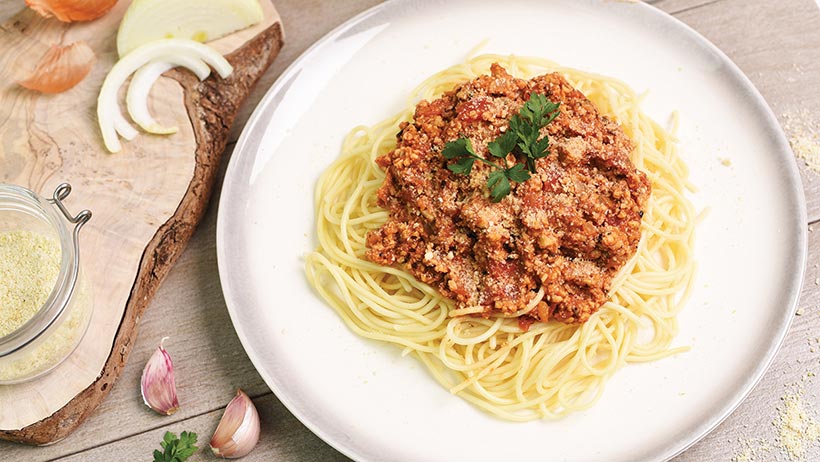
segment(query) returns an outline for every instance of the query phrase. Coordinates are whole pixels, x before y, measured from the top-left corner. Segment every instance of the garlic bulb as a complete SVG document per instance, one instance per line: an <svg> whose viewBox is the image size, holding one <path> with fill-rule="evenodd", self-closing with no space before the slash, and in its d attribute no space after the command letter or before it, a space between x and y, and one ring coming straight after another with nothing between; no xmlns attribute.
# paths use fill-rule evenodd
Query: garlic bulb
<svg viewBox="0 0 820 462"><path fill-rule="evenodd" d="M224 458L236 458L243 457L251 451L258 441L260 430L259 415L252 401L242 390L238 389L237 394L227 406L224 413L210 442L211 449L216 456Z"/></svg>
<svg viewBox="0 0 820 462"><path fill-rule="evenodd" d="M170 356L163 346L164 342L168 337L161 339L160 345L148 361L143 371L141 382L141 392L145 404L158 413L165 415L170 415L177 411L179 406L175 385L174 370L172 361Z"/></svg>

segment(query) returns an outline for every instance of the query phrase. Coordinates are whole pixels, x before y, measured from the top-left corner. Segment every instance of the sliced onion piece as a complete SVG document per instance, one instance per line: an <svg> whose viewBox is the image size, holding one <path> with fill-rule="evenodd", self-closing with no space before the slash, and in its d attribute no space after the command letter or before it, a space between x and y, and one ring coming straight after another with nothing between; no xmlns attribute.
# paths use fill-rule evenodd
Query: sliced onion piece
<svg viewBox="0 0 820 462"><path fill-rule="evenodd" d="M24 80L17 82L22 86L29 89L51 94L65 91L73 87L87 76L96 61L95 54L85 41L79 41L66 46L52 45L39 62L30 76Z"/></svg>
<svg viewBox="0 0 820 462"><path fill-rule="evenodd" d="M130 75L149 62L164 57L185 55L199 58L214 68L222 78L228 77L233 69L229 62L214 49L195 41L186 39L161 39L138 47L115 64L104 80L98 99L97 114L105 146L111 152L118 152L122 149L117 135L118 133L127 139L133 139L137 133L135 128L129 124L120 111L117 100L118 90Z"/></svg>
<svg viewBox="0 0 820 462"><path fill-rule="evenodd" d="M165 72L178 66L185 67L195 74L200 80L204 80L210 73L210 68L200 59L186 55L164 57L149 63L136 71L129 85L126 98L126 106L131 119L147 132L155 134L172 134L178 132L178 127L165 127L159 124L152 116L148 108L148 96L156 80Z"/></svg>
<svg viewBox="0 0 820 462"><path fill-rule="evenodd" d="M117 49L120 56L124 56L140 45L162 38L186 38L202 42L208 42L258 23L264 20L264 12L258 0L133 0L121 20L117 36Z"/></svg>

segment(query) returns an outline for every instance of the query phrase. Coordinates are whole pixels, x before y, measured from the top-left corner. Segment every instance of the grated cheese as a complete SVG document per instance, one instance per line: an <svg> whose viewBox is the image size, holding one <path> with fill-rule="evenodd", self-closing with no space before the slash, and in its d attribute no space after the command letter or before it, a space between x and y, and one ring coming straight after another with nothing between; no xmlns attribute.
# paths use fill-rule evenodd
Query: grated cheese
<svg viewBox="0 0 820 462"><path fill-rule="evenodd" d="M758 438L739 438L737 447L732 458L732 462L769 462L775 461L781 462L803 462L814 461L820 438L820 423L814 410L814 403L807 402L804 387L816 375L811 371L807 371L802 377L800 381L786 385L787 391L780 399L782 404L776 408L776 415L771 422L773 433L768 439Z"/></svg>
<svg viewBox="0 0 820 462"><path fill-rule="evenodd" d="M809 414L804 401L802 388L782 396L783 406L778 409L778 417L773 423L778 432L778 440L781 447L792 461L800 461L805 460L807 445L820 438L820 426L814 416Z"/></svg>
<svg viewBox="0 0 820 462"><path fill-rule="evenodd" d="M59 274L62 254L60 244L55 240L34 232L18 230L0 234L0 336L13 332L34 316L47 300L56 283ZM91 293L83 278L79 278L77 289L61 322L50 329L36 346L0 359L0 382L12 383L36 376L60 363L74 348L84 332L91 315Z"/></svg>
<svg viewBox="0 0 820 462"><path fill-rule="evenodd" d="M32 318L48 298L56 282L60 268L61 250L59 243L43 235L28 231L20 231L0 233L0 337L10 334Z"/></svg>
<svg viewBox="0 0 820 462"><path fill-rule="evenodd" d="M739 439L742 448L740 452L736 453L732 459L732 462L752 462L765 461L769 459L769 454L773 447L765 441L760 439L749 439L747 440Z"/></svg>
<svg viewBox="0 0 820 462"><path fill-rule="evenodd" d="M783 113L783 127L789 140L792 149L796 157L802 160L811 169L820 174L820 122L807 111L803 110L792 113Z"/></svg>

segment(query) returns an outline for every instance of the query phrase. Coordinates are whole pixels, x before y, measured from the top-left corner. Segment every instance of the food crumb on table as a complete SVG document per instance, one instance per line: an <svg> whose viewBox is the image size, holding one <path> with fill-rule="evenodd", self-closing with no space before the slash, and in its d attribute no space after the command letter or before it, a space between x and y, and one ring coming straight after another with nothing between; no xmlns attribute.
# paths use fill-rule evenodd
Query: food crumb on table
<svg viewBox="0 0 820 462"><path fill-rule="evenodd" d="M814 410L815 404L806 397L805 386L816 374L811 371L806 371L800 381L785 385L787 391L780 398L781 404L775 408L776 414L771 423L774 433L773 438L766 439L761 437L747 438L743 437L737 438L737 445L731 462L761 462L776 461L803 462L811 460L807 457L810 449L820 440L820 423Z"/></svg>
<svg viewBox="0 0 820 462"><path fill-rule="evenodd" d="M809 409L805 400L802 382L781 398L783 405L777 408L778 416L772 423L777 431L777 442L790 461L804 461L808 445L820 438L820 425L813 414Z"/></svg>
<svg viewBox="0 0 820 462"><path fill-rule="evenodd" d="M820 121L806 110L801 110L782 114L783 123L783 127L795 156L800 159L811 169L820 174Z"/></svg>
<svg viewBox="0 0 820 462"><path fill-rule="evenodd" d="M757 438L747 439L739 438L738 441L742 449L732 458L732 462L754 462L766 460L763 456L767 455L771 452L772 446L763 440Z"/></svg>

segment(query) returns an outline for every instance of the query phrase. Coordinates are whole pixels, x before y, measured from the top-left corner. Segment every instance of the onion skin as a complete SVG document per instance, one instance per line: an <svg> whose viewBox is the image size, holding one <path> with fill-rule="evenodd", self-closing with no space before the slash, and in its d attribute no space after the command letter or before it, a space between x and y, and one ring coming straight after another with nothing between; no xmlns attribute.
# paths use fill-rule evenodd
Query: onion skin
<svg viewBox="0 0 820 462"><path fill-rule="evenodd" d="M33 10L42 16L47 18L53 16L63 22L73 22L88 21L96 19L104 15L114 7L118 0L26 0L26 4Z"/></svg>
<svg viewBox="0 0 820 462"><path fill-rule="evenodd" d="M29 89L49 94L61 93L75 86L86 77L93 67L96 61L95 54L85 41L79 41L66 46L52 45L37 65L29 78L18 82L22 86Z"/></svg>

